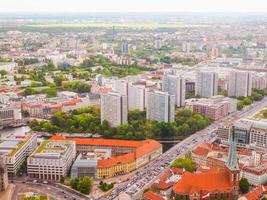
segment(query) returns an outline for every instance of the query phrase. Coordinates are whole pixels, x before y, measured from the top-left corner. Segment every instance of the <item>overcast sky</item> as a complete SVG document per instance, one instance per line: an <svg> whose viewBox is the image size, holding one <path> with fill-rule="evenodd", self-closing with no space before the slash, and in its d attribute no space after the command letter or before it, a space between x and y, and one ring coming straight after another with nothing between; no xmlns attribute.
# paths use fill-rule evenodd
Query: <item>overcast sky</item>
<svg viewBox="0 0 267 200"><path fill-rule="evenodd" d="M113 12L136 11L148 11L152 12L159 11L166 11L173 12L177 11L182 12L219 12L217 11L226 12L267 12L267 0L0 0L0 12L15 12L19 11L28 12L52 12L56 11L65 12L84 12L88 11L99 12Z"/></svg>

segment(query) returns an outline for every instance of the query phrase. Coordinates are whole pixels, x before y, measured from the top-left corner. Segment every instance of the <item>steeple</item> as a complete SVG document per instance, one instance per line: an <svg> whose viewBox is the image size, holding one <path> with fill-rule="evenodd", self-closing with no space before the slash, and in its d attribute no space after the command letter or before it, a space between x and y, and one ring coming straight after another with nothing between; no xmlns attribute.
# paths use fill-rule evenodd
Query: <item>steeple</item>
<svg viewBox="0 0 267 200"><path fill-rule="evenodd" d="M239 171L239 168L237 156L236 144L235 141L231 141L230 144L229 152L228 157L227 163L226 164L227 168L231 171Z"/></svg>

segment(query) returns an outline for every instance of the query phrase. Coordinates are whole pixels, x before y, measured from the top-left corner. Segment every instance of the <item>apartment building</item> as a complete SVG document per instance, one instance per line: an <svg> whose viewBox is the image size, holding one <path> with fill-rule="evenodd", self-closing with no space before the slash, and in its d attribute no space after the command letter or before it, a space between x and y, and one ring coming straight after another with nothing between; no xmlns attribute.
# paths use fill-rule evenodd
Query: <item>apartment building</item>
<svg viewBox="0 0 267 200"><path fill-rule="evenodd" d="M177 107L184 107L185 105L185 79L181 77L174 75L166 75L163 77L162 84L162 90L163 92L167 92L170 94L175 96L175 103Z"/></svg>
<svg viewBox="0 0 267 200"><path fill-rule="evenodd" d="M214 72L206 72L202 71L204 72L197 72L196 77L196 83L195 90L195 94L200 96L203 97L211 97L217 95L218 91L218 74Z"/></svg>
<svg viewBox="0 0 267 200"><path fill-rule="evenodd" d="M110 126L114 127L122 124L126 124L127 123L128 109L127 96L123 95L119 93L113 92L109 92L111 93L103 94L101 96L101 122L103 122L105 120L109 122Z"/></svg>
<svg viewBox="0 0 267 200"><path fill-rule="evenodd" d="M235 97L244 96L242 97L250 96L252 92L252 75L250 72L240 71L232 71L229 73L228 88L228 96L231 97Z"/></svg>
<svg viewBox="0 0 267 200"><path fill-rule="evenodd" d="M129 83L128 88L128 109L131 110L137 109L141 111L144 111L145 109L145 86L143 85L139 85L131 83Z"/></svg>
<svg viewBox="0 0 267 200"><path fill-rule="evenodd" d="M146 114L146 118L150 120L155 120L161 122L172 122L174 121L175 107L175 96L173 95L171 95L166 92L157 91L147 92L147 103Z"/></svg>

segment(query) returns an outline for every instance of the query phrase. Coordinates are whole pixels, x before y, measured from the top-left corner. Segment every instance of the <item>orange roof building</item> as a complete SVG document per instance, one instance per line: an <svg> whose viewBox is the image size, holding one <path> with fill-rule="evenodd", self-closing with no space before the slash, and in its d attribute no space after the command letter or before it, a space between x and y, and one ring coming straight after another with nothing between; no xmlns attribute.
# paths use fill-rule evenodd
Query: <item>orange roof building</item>
<svg viewBox="0 0 267 200"><path fill-rule="evenodd" d="M183 199L196 200L207 199L214 200L219 198L232 200L237 199L238 195L240 175L239 165L238 165L236 149L235 143L232 143L230 147L229 152L227 163L226 163L224 168L219 169L211 168L201 169L195 173L185 172L182 176L180 180L173 186L173 191L175 196Z"/></svg>
<svg viewBox="0 0 267 200"><path fill-rule="evenodd" d="M92 151L98 148L106 148L111 149L112 153L112 157L103 159L97 161L97 178L101 179L113 177L117 175L124 174L128 173L148 163L162 154L162 145L158 142L154 140L134 141L125 140L90 138L67 138L58 135L51 138L53 140L70 140L75 141L76 145L76 150L80 153L84 153Z"/></svg>

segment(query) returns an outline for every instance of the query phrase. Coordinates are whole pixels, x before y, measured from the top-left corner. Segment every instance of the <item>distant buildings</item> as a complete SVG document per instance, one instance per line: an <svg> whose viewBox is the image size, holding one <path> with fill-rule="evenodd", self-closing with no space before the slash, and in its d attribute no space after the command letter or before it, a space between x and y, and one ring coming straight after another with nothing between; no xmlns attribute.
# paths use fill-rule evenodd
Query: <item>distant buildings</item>
<svg viewBox="0 0 267 200"><path fill-rule="evenodd" d="M213 47L211 50L211 58L214 59L218 57L219 57L219 48L217 48Z"/></svg>
<svg viewBox="0 0 267 200"><path fill-rule="evenodd" d="M252 75L250 72L238 71L232 71L229 73L228 90L228 96L233 97L242 97L251 96L252 88Z"/></svg>
<svg viewBox="0 0 267 200"><path fill-rule="evenodd" d="M181 77L173 75L166 75L163 77L162 84L162 90L163 92L167 92L170 94L175 96L175 103L177 107L184 107L185 105L185 79Z"/></svg>
<svg viewBox="0 0 267 200"><path fill-rule="evenodd" d="M218 74L214 72L197 72L196 79L195 94L200 96L203 97L209 97L217 95L218 91Z"/></svg>
<svg viewBox="0 0 267 200"><path fill-rule="evenodd" d="M162 45L162 40L160 38L156 38L155 41L155 42L154 46L156 50L157 50L161 49Z"/></svg>
<svg viewBox="0 0 267 200"><path fill-rule="evenodd" d="M18 64L14 62L10 62L8 63L0 63L0 70L4 70L8 72L13 71L18 65Z"/></svg>
<svg viewBox="0 0 267 200"><path fill-rule="evenodd" d="M129 52L129 46L128 42L123 42L122 45L121 50L123 55L124 54L128 54Z"/></svg>
<svg viewBox="0 0 267 200"><path fill-rule="evenodd" d="M216 95L218 96L214 96L208 99L198 99L187 104L187 107L191 108L193 112L197 112L210 118L215 121L220 119L236 111L237 109L237 100L235 99L230 98L222 96Z"/></svg>
<svg viewBox="0 0 267 200"><path fill-rule="evenodd" d="M147 104L146 115L147 119L151 120L155 120L161 122L172 122L174 121L175 103L175 96L173 95L171 95L166 92L157 91L147 92Z"/></svg>
<svg viewBox="0 0 267 200"><path fill-rule="evenodd" d="M10 123L15 121L20 120L22 119L22 115L21 111L20 104L16 105L17 104L9 105L1 105L0 103L0 126L3 125L7 124L5 123Z"/></svg>
<svg viewBox="0 0 267 200"><path fill-rule="evenodd" d="M131 110L137 109L141 111L144 111L145 109L145 97L146 89L144 85L139 85L131 83L128 86L128 109Z"/></svg>
<svg viewBox="0 0 267 200"><path fill-rule="evenodd" d="M105 120L109 122L110 126L115 127L113 126L118 126L122 124L126 124L127 123L128 109L127 96L114 92L109 92L111 93L103 94L101 96L101 122L103 122Z"/></svg>
<svg viewBox="0 0 267 200"><path fill-rule="evenodd" d="M30 178L35 178L49 180L55 180L59 181L61 176L65 177L68 173L71 166L76 156L76 151L75 142L71 141L58 141L48 140L42 142L40 146L33 152L27 160L27 173Z"/></svg>

